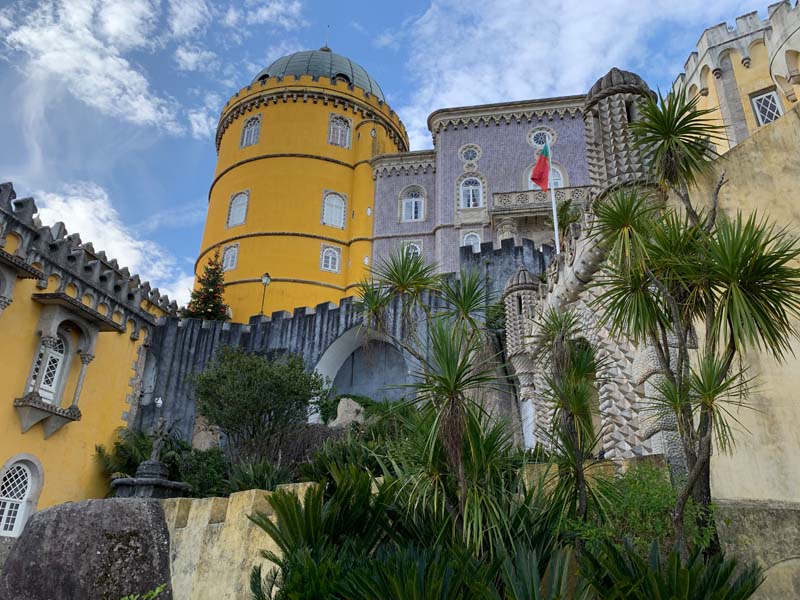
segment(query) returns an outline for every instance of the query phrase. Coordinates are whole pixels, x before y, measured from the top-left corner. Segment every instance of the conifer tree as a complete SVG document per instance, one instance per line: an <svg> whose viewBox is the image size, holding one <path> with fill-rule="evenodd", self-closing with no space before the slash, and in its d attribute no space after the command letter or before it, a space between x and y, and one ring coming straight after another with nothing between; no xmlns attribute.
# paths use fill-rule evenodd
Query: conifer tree
<svg viewBox="0 0 800 600"><path fill-rule="evenodd" d="M224 301L223 295L224 273L218 248L205 267L203 275L198 280L198 287L192 291L190 302L182 312L183 318L196 318L208 320L228 320L228 306Z"/></svg>

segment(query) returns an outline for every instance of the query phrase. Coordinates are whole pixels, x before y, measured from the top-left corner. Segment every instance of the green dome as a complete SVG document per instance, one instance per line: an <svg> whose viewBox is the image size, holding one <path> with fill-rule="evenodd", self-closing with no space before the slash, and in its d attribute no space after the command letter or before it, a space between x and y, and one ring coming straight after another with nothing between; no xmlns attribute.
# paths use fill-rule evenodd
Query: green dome
<svg viewBox="0 0 800 600"><path fill-rule="evenodd" d="M376 80L368 74L363 67L347 58L332 52L328 47L324 47L319 50L298 52L280 58L264 69L254 78L253 83L268 77L284 77L288 75L311 75L315 77L341 78L357 87L361 88L377 97L380 101L385 101L384 95Z"/></svg>

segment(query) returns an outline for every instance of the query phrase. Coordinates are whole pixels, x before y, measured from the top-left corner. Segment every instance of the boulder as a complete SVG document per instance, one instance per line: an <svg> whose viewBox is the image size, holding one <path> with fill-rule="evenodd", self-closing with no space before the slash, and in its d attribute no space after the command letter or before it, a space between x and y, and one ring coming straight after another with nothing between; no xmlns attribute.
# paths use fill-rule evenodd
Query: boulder
<svg viewBox="0 0 800 600"><path fill-rule="evenodd" d="M344 397L340 400L337 406L337 414L336 419L330 422L329 426L333 428L341 428L346 427L353 423L363 423L365 418L363 406L352 399Z"/></svg>
<svg viewBox="0 0 800 600"><path fill-rule="evenodd" d="M143 594L166 582L167 588L158 600L171 600L168 533L161 504L156 500L133 499L105 499L61 504L36 513L28 522L23 532L11 550L0 574L0 598L19 600L79 599L84 600L118 600L128 594Z"/></svg>

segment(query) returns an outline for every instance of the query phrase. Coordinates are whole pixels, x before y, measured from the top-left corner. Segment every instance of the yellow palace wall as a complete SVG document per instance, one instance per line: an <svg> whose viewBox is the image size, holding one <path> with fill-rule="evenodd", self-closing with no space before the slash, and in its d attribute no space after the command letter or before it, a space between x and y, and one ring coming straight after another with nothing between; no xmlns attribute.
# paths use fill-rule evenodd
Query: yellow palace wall
<svg viewBox="0 0 800 600"><path fill-rule="evenodd" d="M47 289L38 289L34 279L17 279L14 289L13 301L0 315L0 337L3 341L0 365L0 394L3 400L0 404L0 466L19 454L30 454L41 463L43 470L42 490L36 508L40 510L62 502L105 497L109 486L94 456L96 444L111 445L116 428L126 425L122 416L129 408L125 398L131 391L131 381L136 375L134 368L140 357L140 349L146 340L147 332L143 327L137 340L131 340L131 324L125 332L102 332L98 334L93 360L88 366L79 404L82 419L68 423L45 440L41 424L37 424L22 434L19 418L12 402L25 394L27 381L40 344L37 327L43 306L30 298L32 293L55 292L59 281L58 276L50 276ZM81 365L79 356L72 354L60 404L63 409L71 404ZM164 315L162 310L148 303L148 312ZM5 250L14 250L14 238L10 235Z"/></svg>
<svg viewBox="0 0 800 600"><path fill-rule="evenodd" d="M367 274L371 258L374 185L369 159L377 154L407 149L407 138L401 122L388 106L357 88L350 89L343 81L332 84L327 78L291 77L281 81L270 79L241 90L229 102L221 115L216 175L209 194L208 213L195 273L199 276L215 249L239 243L237 265L225 273L225 300L231 307L234 321L244 322L259 312L262 292L260 277L266 271L273 277L266 296L264 313L338 300L353 293L352 288ZM346 199L346 216L344 229L321 223L324 193L333 191ZM330 116L339 115L352 121L350 148L331 145L328 140ZM249 201L244 224L227 228L228 207L234 193L249 191ZM240 149L243 123L256 114L262 117L258 143ZM321 255L323 244L342 249L339 273L321 270Z"/></svg>
<svg viewBox="0 0 800 600"><path fill-rule="evenodd" d="M800 343L796 339L792 345L794 356L788 354L783 364L762 353L754 352L746 357L750 375L756 377L757 390L748 401L753 409L741 408L734 412L743 425L736 428L736 447L731 455L716 453L712 459L712 493L718 498L770 499L800 502L800 347ZM778 120L761 128L714 163L712 171L700 183L700 198L707 198L721 171L725 170L728 181L720 194L720 206L729 215L740 209L746 214L756 211L781 227L787 227L793 235L800 236L800 169L798 162L800 143L800 107L796 106Z"/></svg>

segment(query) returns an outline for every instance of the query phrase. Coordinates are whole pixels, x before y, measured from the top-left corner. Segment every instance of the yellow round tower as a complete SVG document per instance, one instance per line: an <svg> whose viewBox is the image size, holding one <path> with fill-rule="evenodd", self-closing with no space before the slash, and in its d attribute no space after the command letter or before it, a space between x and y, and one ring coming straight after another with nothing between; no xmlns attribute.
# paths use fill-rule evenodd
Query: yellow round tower
<svg viewBox="0 0 800 600"><path fill-rule="evenodd" d="M218 158L215 176L210 189L207 219L195 271L198 276L214 251L219 248L225 270L225 300L231 307L234 321L244 322L261 311L263 273L271 274L263 314L338 300L353 293L353 287L365 276L371 262L374 188L370 159L377 154L407 151L409 141L403 124L386 103L379 84L361 66L323 46L320 50L298 52L278 59L230 99L222 111L216 134Z"/></svg>

